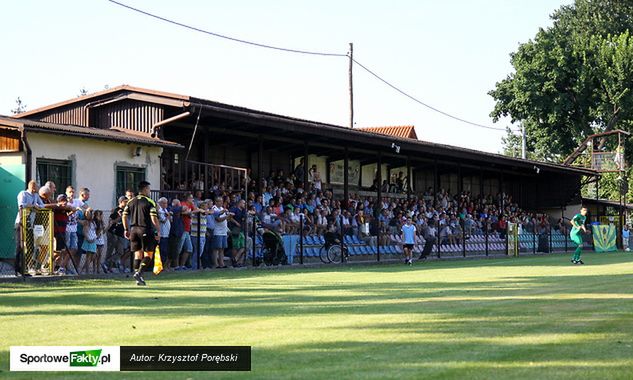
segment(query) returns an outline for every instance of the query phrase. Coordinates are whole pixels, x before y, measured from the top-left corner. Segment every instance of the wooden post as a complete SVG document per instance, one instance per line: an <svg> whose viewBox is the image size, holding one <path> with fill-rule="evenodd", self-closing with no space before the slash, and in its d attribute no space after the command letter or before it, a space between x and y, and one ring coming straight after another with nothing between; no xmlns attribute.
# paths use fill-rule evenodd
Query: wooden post
<svg viewBox="0 0 633 380"><path fill-rule="evenodd" d="M265 190L263 184L264 173L263 166L263 139L261 135L259 135L258 138L258 152L257 156L258 168L258 179L259 185L258 183L259 194L262 196ZM267 205L261 205L265 207Z"/></svg>
<svg viewBox="0 0 633 380"><path fill-rule="evenodd" d="M438 163L436 158L434 161L434 197L436 196L439 190L439 180Z"/></svg>
<svg viewBox="0 0 633 380"><path fill-rule="evenodd" d="M382 157L381 152L378 152L377 161L377 172L376 176L377 184L377 200L376 202L374 215L376 219L380 216L382 200Z"/></svg>
<svg viewBox="0 0 633 380"><path fill-rule="evenodd" d="M348 209L349 205L349 169L349 155L348 148L346 145L344 152L344 170L343 199L343 204L342 204L345 209Z"/></svg>
<svg viewBox="0 0 633 380"><path fill-rule="evenodd" d="M309 190L308 177L308 143L306 140L304 143L304 147L303 168L303 186L304 194L307 194Z"/></svg>
<svg viewBox="0 0 633 380"><path fill-rule="evenodd" d="M463 177L461 163L458 163L458 192L460 195L463 191Z"/></svg>
<svg viewBox="0 0 633 380"><path fill-rule="evenodd" d="M410 160L409 156L407 156L406 161L406 169L407 173L406 176L407 181L406 185L407 191L406 196L407 194L407 201L409 201L411 196L411 171Z"/></svg>

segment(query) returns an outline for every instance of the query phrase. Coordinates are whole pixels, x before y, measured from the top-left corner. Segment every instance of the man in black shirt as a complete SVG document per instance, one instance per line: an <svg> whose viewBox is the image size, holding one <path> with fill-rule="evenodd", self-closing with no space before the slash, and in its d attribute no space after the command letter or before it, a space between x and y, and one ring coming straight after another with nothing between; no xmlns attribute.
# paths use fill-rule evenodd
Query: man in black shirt
<svg viewBox="0 0 633 380"><path fill-rule="evenodd" d="M131 199L127 204L123 212L122 219L125 232L125 237L130 240L131 249L134 253L135 257L134 266L135 272L133 277L137 282L137 284L142 286L146 284L142 276L142 271L151 261L157 244L160 240L160 228L156 205L154 201L149 198L150 192L150 182L142 181L139 185L139 195Z"/></svg>

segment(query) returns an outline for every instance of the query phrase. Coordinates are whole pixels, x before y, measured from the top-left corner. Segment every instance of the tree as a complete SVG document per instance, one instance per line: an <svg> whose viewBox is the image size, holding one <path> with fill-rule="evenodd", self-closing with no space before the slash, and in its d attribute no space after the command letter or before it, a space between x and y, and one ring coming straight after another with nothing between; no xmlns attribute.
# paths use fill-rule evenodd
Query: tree
<svg viewBox="0 0 633 380"><path fill-rule="evenodd" d="M553 25L546 29L540 29L534 39L520 45L517 51L511 54L511 62L515 71L496 84L496 88L488 93L497 101L491 115L496 122L502 117L509 116L513 122L525 123L528 140L528 147L536 156L553 161L559 161L573 151L588 135L617 128L631 131L633 127L633 93L630 89L633 85L633 41L628 31L633 29L633 3L629 0L576 0L575 4L562 7L552 15ZM627 158L633 157L632 145L627 151Z"/></svg>
<svg viewBox="0 0 633 380"><path fill-rule="evenodd" d="M512 157L521 157L522 141L521 135L517 135L510 127L506 127L506 136L502 138L502 142L503 150L502 154Z"/></svg>
<svg viewBox="0 0 633 380"><path fill-rule="evenodd" d="M506 136L502 137L502 145L503 149L502 154L512 157L521 157L523 148L522 143L522 137L520 132L518 133L513 130L509 127L506 127ZM527 140L527 147L526 158L531 160L550 161L556 160L558 157L544 155L542 151L535 151L533 141Z"/></svg>
<svg viewBox="0 0 633 380"><path fill-rule="evenodd" d="M12 114L16 115L21 113L25 112L27 107L26 104L24 104L20 97L18 97L15 102L16 102L16 104L15 108L11 110Z"/></svg>

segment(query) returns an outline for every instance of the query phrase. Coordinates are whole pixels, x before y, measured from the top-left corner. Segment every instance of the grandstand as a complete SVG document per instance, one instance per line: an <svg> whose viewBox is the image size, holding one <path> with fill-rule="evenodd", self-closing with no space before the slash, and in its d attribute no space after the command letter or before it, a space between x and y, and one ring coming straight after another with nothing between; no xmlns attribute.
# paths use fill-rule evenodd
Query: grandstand
<svg viewBox="0 0 633 380"><path fill-rule="evenodd" d="M354 222L355 212L364 204L370 222L378 220L382 210L388 209L389 219L382 220L371 236L374 240L360 239L357 225L344 232L337 226L352 259L386 259L397 256L403 251L397 227L387 225L394 213L414 211L417 216L423 207L435 210L426 219L437 219L436 237L440 243L434 245L431 257L460 257L508 254L509 249L505 223L498 220L501 216L516 218L514 222L524 226L519 237L517 253L565 251L571 244L560 229L554 228L555 220L564 216L566 205L581 203L580 188L583 183L598 176L595 170L521 159L418 140L414 134L389 134L389 128L381 128L379 133L273 114L194 97L138 88L125 85L20 114L21 120L72 125L91 131L96 129L117 130L154 139L165 143L159 154L160 175L152 195L171 198L198 191L204 199L218 195L246 197L263 195L272 188L284 192L279 201L285 206L296 202L304 210L312 195L330 201L334 209L351 214L333 221L334 227L345 217ZM317 260L323 237L301 230L286 250L291 262L308 262ZM261 239L253 228L245 232L257 241L248 254L254 264L262 249ZM479 225L479 230L466 232L464 222L468 208ZM425 242L421 234L414 247L414 253L420 254ZM119 185L103 190L116 198ZM452 230L442 235L442 226L451 223ZM474 210L465 201L478 203Z"/></svg>

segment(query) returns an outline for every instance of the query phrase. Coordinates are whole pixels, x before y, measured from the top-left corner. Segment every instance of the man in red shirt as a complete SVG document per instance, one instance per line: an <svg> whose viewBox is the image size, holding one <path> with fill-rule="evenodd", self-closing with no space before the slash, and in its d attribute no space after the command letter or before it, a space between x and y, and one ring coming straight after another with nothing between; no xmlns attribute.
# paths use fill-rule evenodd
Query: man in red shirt
<svg viewBox="0 0 633 380"><path fill-rule="evenodd" d="M58 274L65 274L70 254L66 244L66 227L68 223L69 217L70 208L67 206L68 200L66 194L60 194L57 198L57 206L54 210L54 226L55 248L55 262L59 267Z"/></svg>
<svg viewBox="0 0 633 380"><path fill-rule="evenodd" d="M180 259L179 266L174 269L178 270L184 270L188 269L187 262L193 250L190 233L191 233L191 223L192 213L198 209L193 202L193 194L187 194L185 198L181 203L182 209L181 213L184 226L184 232L178 243L178 248L176 252L180 252L183 251Z"/></svg>

